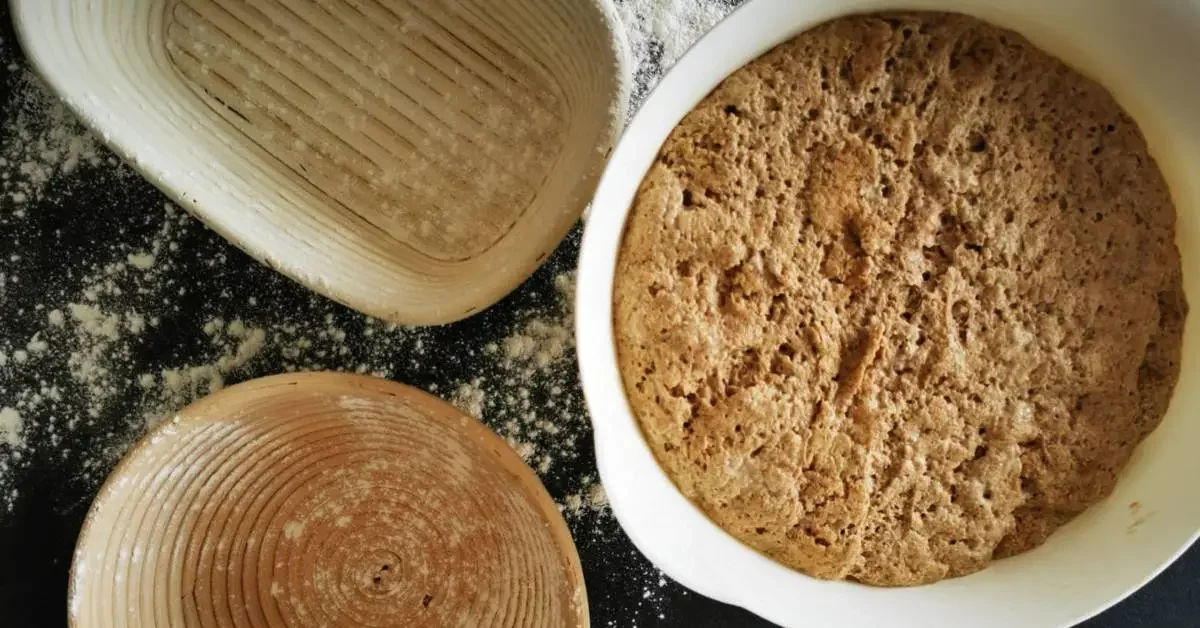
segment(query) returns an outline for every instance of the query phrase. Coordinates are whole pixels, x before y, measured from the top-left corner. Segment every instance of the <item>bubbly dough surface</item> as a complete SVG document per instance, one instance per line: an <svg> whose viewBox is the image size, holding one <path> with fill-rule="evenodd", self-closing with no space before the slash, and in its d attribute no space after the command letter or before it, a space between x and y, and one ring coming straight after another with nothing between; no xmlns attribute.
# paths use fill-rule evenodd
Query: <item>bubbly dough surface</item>
<svg viewBox="0 0 1200 628"><path fill-rule="evenodd" d="M1177 377L1186 306L1174 237L1175 207L1139 129L1105 89L1013 33L965 16L932 12L845 17L805 32L734 73L678 124L640 187L626 228L614 298L619 360L629 398L658 460L682 491L729 533L789 566L822 578L847 578L875 585L912 585L962 575L1042 543L1054 529L1109 493L1132 450L1162 419Z"/></svg>

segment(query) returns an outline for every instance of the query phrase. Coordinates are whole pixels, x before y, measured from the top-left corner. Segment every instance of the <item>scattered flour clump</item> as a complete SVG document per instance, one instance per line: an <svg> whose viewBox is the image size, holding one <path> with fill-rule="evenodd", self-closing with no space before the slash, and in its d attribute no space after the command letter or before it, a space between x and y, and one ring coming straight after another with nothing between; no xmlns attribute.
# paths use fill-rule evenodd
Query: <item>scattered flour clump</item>
<svg viewBox="0 0 1200 628"><path fill-rule="evenodd" d="M564 514L571 518L578 518L584 516L606 515L610 513L606 493L600 482L591 482L591 476L584 480L591 483L579 492L567 495L561 504Z"/></svg>
<svg viewBox="0 0 1200 628"><path fill-rule="evenodd" d="M733 3L722 0L618 0L618 11L624 25L633 57L634 67L638 73L630 112L631 116L661 77L700 37L706 33L733 9Z"/></svg>
<svg viewBox="0 0 1200 628"><path fill-rule="evenodd" d="M219 348L219 356L212 362L178 368L164 369L161 374L161 385L159 392L161 403L144 415L149 425L155 423L171 410L182 406L194 399L224 388L226 377L244 367L260 353L265 343L266 333L264 329L247 326L242 320L233 320L227 327L219 328L211 321L205 326L206 331L213 323L212 343ZM145 388L153 388L157 380L150 374L142 374L138 379L139 385Z"/></svg>
<svg viewBox="0 0 1200 628"><path fill-rule="evenodd" d="M27 203L43 200L49 191L49 185L57 176L73 173L80 165L97 166L110 161L101 158L98 142L77 120L65 104L55 97L33 73L23 70L13 90L14 95L7 108L7 117L0 131L0 166L4 176L0 178L0 196L4 197L14 217L23 218Z"/></svg>
<svg viewBox="0 0 1200 628"><path fill-rule="evenodd" d="M144 252L140 252L127 255L127 263L135 268L142 270L150 269L154 264L156 259L154 253Z"/></svg>
<svg viewBox="0 0 1200 628"><path fill-rule="evenodd" d="M482 378L475 378L470 382L459 385L450 401L463 412L481 421L484 415L484 405L486 401L486 392L481 388Z"/></svg>
<svg viewBox="0 0 1200 628"><path fill-rule="evenodd" d="M9 407L3 407L0 411L0 444L5 444L14 449L20 448L23 444L21 436L23 429L23 421L20 412L13 408Z"/></svg>
<svg viewBox="0 0 1200 628"><path fill-rule="evenodd" d="M528 322L523 329L504 339L503 346L506 359L511 363L529 362L538 368L543 368L561 359L573 342L572 330L562 321L549 321L542 319L535 319Z"/></svg>

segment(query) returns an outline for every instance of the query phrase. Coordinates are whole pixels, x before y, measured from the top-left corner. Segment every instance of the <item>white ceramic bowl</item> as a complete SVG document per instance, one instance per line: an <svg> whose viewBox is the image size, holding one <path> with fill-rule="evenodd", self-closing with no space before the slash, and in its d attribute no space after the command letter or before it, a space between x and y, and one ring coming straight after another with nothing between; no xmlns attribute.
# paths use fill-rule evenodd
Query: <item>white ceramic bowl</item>
<svg viewBox="0 0 1200 628"><path fill-rule="evenodd" d="M594 424L598 465L615 515L638 548L672 578L703 595L740 606L782 625L807 627L1066 626L1096 614L1144 584L1190 545L1200 530L1200 352L1194 313L1185 331L1183 369L1167 418L1135 452L1113 494L1062 528L1041 548L999 562L973 575L914 588L880 589L850 583L819 581L777 564L727 535L684 498L657 464L628 406L617 367L612 321L614 270L627 212L640 182L665 138L680 119L727 75L775 45L823 21L849 13L896 8L959 11L1015 30L1107 86L1142 128L1172 190L1179 214L1178 233L1188 295L1200 295L1200 40L1200 2L1193 0L1013 0L1002 3L989 0L750 0L689 51L665 77L626 130L599 185L583 240L578 279L577 334L583 385Z"/></svg>

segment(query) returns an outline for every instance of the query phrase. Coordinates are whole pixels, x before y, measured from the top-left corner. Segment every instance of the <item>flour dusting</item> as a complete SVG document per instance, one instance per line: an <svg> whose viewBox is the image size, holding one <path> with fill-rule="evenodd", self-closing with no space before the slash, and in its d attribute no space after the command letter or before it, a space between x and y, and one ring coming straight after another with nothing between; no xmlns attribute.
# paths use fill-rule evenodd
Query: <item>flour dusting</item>
<svg viewBox="0 0 1200 628"><path fill-rule="evenodd" d="M0 333L0 522L31 500L24 482L53 470L68 496L92 496L122 455L146 430L197 398L246 379L281 372L330 370L368 374L407 382L448 399L498 433L534 468L558 503L597 577L609 581L608 591L651 591L639 599L593 599L593 608L619 607L640 623L662 618L668 584L620 535L592 461L591 431L578 382L572 322L574 240L541 274L498 307L450 328L405 328L349 311L254 263L161 196L99 143L23 64L0 58L11 92L0 118L0 304L8 323ZM616 0L636 64L631 114L662 75L688 47L733 7L725 0ZM83 508L87 502L61 505L64 509Z"/></svg>
<svg viewBox="0 0 1200 628"><path fill-rule="evenodd" d="M98 143L88 131L78 124L69 109L47 89L35 75L18 67L15 71L20 72L14 98L9 102L0 145L0 190L14 214L23 215L26 203L42 200L50 189L51 184L82 166L96 167L106 162L115 165L115 161L101 157ZM14 66L9 65L9 71L14 71Z"/></svg>
<svg viewBox="0 0 1200 628"><path fill-rule="evenodd" d="M575 272L570 270L554 277L554 305L546 309L523 313L517 326L499 341L484 344L480 358L484 367L467 381L459 383L451 392L451 401L465 412L486 423L507 441L524 460L544 477L555 473L565 464L576 460L590 448L590 426L586 413L574 409L579 407L576 375L572 352L574 347L572 307L575 287ZM589 475L572 482L582 489L592 481Z"/></svg>
<svg viewBox="0 0 1200 628"><path fill-rule="evenodd" d="M733 9L733 4L724 0L617 0L618 11L627 33L636 71L636 84L632 94L633 106L629 109L632 114L662 77L689 48Z"/></svg>
<svg viewBox="0 0 1200 628"><path fill-rule="evenodd" d="M23 444L20 438L22 430L23 423L21 415L19 411L10 407L0 408L0 443L8 444L10 448L16 448Z"/></svg>

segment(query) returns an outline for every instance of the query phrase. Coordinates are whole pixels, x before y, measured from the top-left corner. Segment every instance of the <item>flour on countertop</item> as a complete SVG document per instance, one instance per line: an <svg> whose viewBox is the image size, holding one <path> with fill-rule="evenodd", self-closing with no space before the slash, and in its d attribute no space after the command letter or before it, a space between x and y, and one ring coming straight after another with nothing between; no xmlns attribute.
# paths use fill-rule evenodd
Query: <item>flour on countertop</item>
<svg viewBox="0 0 1200 628"><path fill-rule="evenodd" d="M617 0L618 12L624 24L633 57L633 65L637 72L635 89L632 94L633 103L629 110L632 115L661 77L700 37L706 33L733 9L733 5L725 0Z"/></svg>
<svg viewBox="0 0 1200 628"><path fill-rule="evenodd" d="M187 214L169 203L162 206L158 229L142 240L113 245L108 255L81 269L79 288L40 304L42 328L23 340L0 337L0 401L34 422L41 437L35 445L26 438L27 432L12 430L11 450L41 446L56 446L77 430L97 428L116 412L129 422L104 449L87 453L95 458L87 467L104 473L142 431L196 399L222 388L229 382L260 374L264 362L274 371L345 370L385 377L391 376L395 359L406 359L418 366L428 360L424 329L399 327L357 314L362 326L351 339L331 313L317 319L282 316L268 322L210 316L184 335L206 339L200 362L170 362L147 370L141 353L149 339L179 332L164 327L164 317L178 316L189 287L178 279L177 268L187 254L178 244L201 227ZM518 314L507 334L470 351L485 365L475 378L444 391L454 402L501 434L528 463L543 475L554 472L556 460L575 460L590 447L589 423L577 400L564 398L576 392L571 313L575 273L567 272L555 277L552 305ZM30 382L29 375L52 369L59 360L68 376L66 383ZM352 344L370 347L369 355L347 367ZM4 470L0 468L0 496L6 488ZM102 474L83 481L99 484ZM590 479L584 479L576 490L585 490ZM213 259L213 266L224 265L224 259Z"/></svg>
<svg viewBox="0 0 1200 628"><path fill-rule="evenodd" d="M630 606L634 606L641 611L638 615L651 617L651 625L657 625L666 618L666 612L670 605L669 591L674 591L681 597L687 597L689 592L676 586L658 569L639 560L639 556L636 550L630 550L629 555L623 560L613 560L605 567L626 581L637 585L637 599L626 603ZM640 624L610 620L603 625L609 628L623 628ZM624 612L631 612L628 607Z"/></svg>
<svg viewBox="0 0 1200 628"><path fill-rule="evenodd" d="M4 407L0 409L0 443L6 444L11 448L15 449L19 447L23 444L20 437L23 427L23 422L20 412L13 408L9 407Z"/></svg>
<svg viewBox="0 0 1200 628"><path fill-rule="evenodd" d="M555 306L542 311L524 313L513 330L499 341L486 344L482 348L484 368L468 381L460 383L451 393L451 401L463 411L486 423L507 441L520 456L544 478L554 474L562 463L575 460L590 451L590 425L585 413L572 410L582 405L568 400L567 395L577 394L576 368L569 352L574 348L572 319L575 284L575 272L560 273L554 280ZM586 490L593 478L588 476L575 480L576 490ZM578 511L560 503L565 512ZM601 504L594 511L604 512Z"/></svg>
<svg viewBox="0 0 1200 628"><path fill-rule="evenodd" d="M209 363L164 369L157 379L153 373L142 373L138 379L140 386L145 389L158 391L159 403L148 406L143 415L149 426L193 400L223 388L227 377L243 368L260 353L265 343L266 333L262 328L249 327L240 320L235 320L211 333L212 345L217 348L217 358Z"/></svg>
<svg viewBox="0 0 1200 628"><path fill-rule="evenodd" d="M103 163L117 164L114 158L102 158L98 143L90 132L77 123L71 111L43 85L33 73L9 64L8 70L20 73L14 95L7 106L7 118L3 123L0 144L0 192L14 215L21 218L26 202L41 200L45 195L49 184L61 175L70 174L82 165L97 166Z"/></svg>
<svg viewBox="0 0 1200 628"><path fill-rule="evenodd" d="M538 280L554 293L531 300L528 286L518 291L517 303L536 303L514 313L485 318L478 341L456 339L431 328L404 328L350 312L254 265L175 206L127 200L124 195L143 186L135 172L112 156L22 64L8 63L10 94L0 125L0 310L9 315L10 327L0 331L0 520L23 498L21 481L31 470L62 462L71 475L61 479L83 487L66 494L93 493L119 458L146 429L196 398L233 382L282 371L339 370L404 380L414 373L432 373L422 386L447 398L503 436L539 474L562 508L581 549L601 547L620 537L593 467L591 431L578 383L571 318L574 272L563 272ZM724 0L616 0L634 56L635 82L631 114L663 73L692 43L732 7ZM593 556L594 569L625 587L661 590L666 581L631 548ZM58 239L56 222L113 226L86 246ZM267 303L231 292L245 281L276 282L284 301ZM87 182L94 172L123 184L89 205L74 197L94 191ZM43 284L40 268L58 259L44 254L62 244L76 255L53 272L54 283ZM636 602L638 617L661 620L661 592ZM439 374L445 363L461 364Z"/></svg>
<svg viewBox="0 0 1200 628"><path fill-rule="evenodd" d="M606 515L610 513L608 506L607 495L602 485L597 481L591 483L591 476L584 477L585 483L590 483L583 491L567 495L561 502L560 506L564 514L569 518L576 518L586 515Z"/></svg>
<svg viewBox="0 0 1200 628"><path fill-rule="evenodd" d="M482 421L484 417L484 408L486 401L486 394L482 387L483 382L482 378L474 378L470 382L459 385L451 399L452 403L465 413Z"/></svg>

